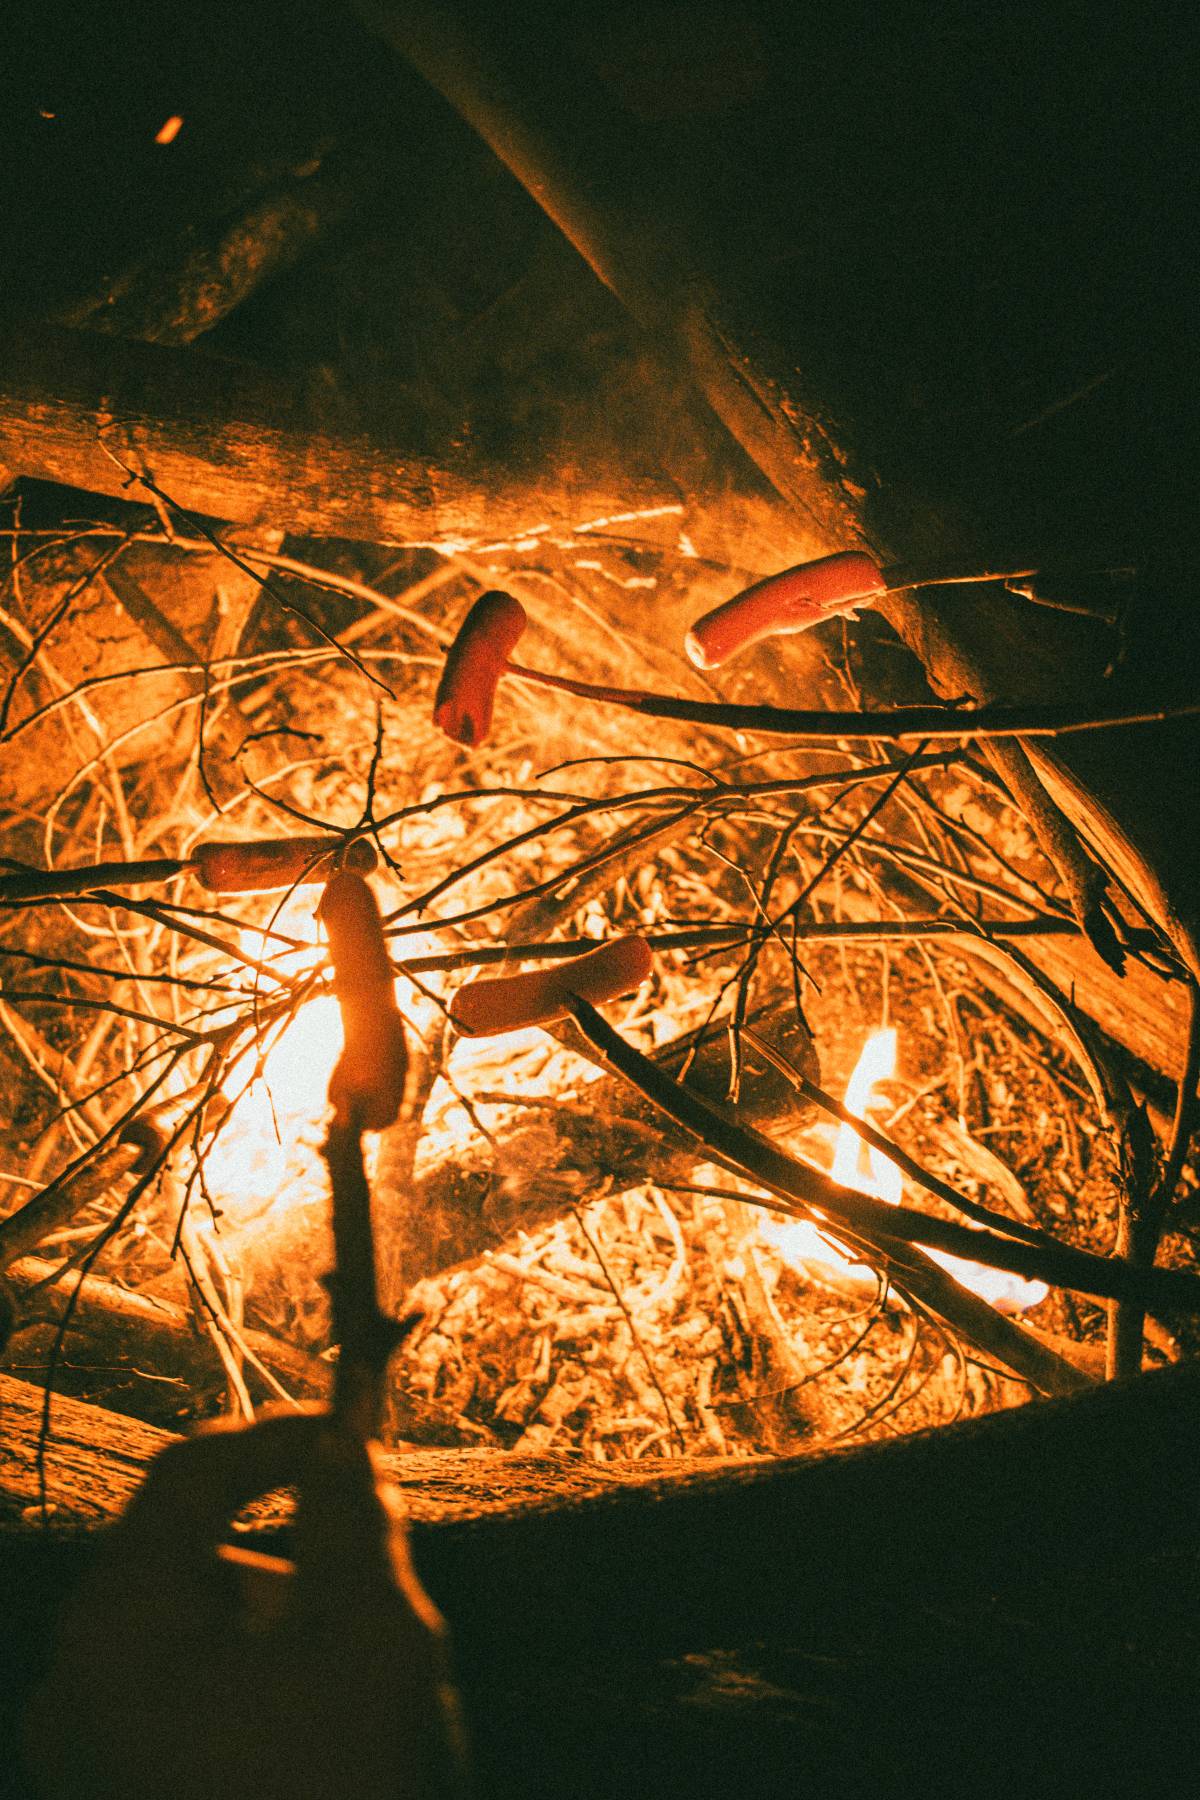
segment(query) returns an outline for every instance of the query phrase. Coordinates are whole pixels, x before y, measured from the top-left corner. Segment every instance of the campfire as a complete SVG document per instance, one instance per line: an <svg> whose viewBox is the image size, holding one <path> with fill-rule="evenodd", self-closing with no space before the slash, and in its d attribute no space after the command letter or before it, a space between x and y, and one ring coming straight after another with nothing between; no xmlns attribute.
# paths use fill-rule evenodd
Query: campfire
<svg viewBox="0 0 1200 1800"><path fill-rule="evenodd" d="M483 1795L778 1795L805 1779L836 1794L1106 1788L1187 1790L1165 1760L1195 1739L1198 1192L1193 1146L1200 1064L1192 414L1181 307L1195 209L1179 147L1191 104L1177 22L958 6L900 14L763 1L500 9L477 0L268 0L243 8L21 8L4 144L5 293L0 324L0 1440L0 1764L16 1741L41 1792L301 1792L346 1752L390 1755L419 1641L436 1757L458 1744L433 1609L443 1614Z"/></svg>
<svg viewBox="0 0 1200 1800"><path fill-rule="evenodd" d="M260 622L234 656L148 715L136 699L156 667L81 678L80 603L127 564L191 590L221 568L222 543L149 529L129 502L62 535L17 499L9 527L27 651L8 679L9 738L54 745L53 775L8 832L5 1026L24 1079L13 1121L30 1173L11 1167L1 1237L13 1316L8 1368L156 1421L299 1402L325 1390L338 1354L323 1279L333 1257L321 1142L343 1032L318 905L334 861L372 865L415 1084L401 1122L367 1138L385 1309L422 1313L392 1368L386 1428L396 1440L579 1452L594 1460L750 1455L911 1429L1086 1383L1103 1366L1106 1313L1121 1306L1106 1263L1129 1175L1111 1131L1124 1079L1073 1003L1037 968L1036 949L1077 931L1058 871L970 742L890 744L745 730L689 669L678 619L705 614L676 555L599 540L600 566L668 602L661 629L609 623L559 552L540 568L418 552L352 570L256 550L230 552ZM772 623L771 654L797 647L811 699L845 697L887 661L886 636L868 615L857 630L815 610ZM644 943L600 1019L625 1056L561 1009L507 1013L506 983L581 993L588 946ZM475 627L481 584L505 580L522 600L499 661ZM894 1237L854 1209L854 1194L898 1209ZM467 725L443 695L486 692ZM520 634L535 640L537 669L507 661ZM133 707L116 756L93 746ZM1173 1339L1152 1323L1151 1355L1173 1357ZM733 573L706 576L702 594L737 586ZM161 1310L146 1341L136 1301Z"/></svg>

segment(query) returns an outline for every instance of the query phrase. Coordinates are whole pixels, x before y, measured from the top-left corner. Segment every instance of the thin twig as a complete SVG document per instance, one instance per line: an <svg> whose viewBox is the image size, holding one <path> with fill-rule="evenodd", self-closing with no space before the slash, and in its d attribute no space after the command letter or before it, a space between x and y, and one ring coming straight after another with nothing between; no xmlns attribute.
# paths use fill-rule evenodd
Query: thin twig
<svg viewBox="0 0 1200 1800"><path fill-rule="evenodd" d="M588 1229L580 1209L573 1206L571 1211L581 1233L591 1249L603 1273L606 1282L625 1320L635 1346L647 1370L649 1378L662 1403L665 1415L682 1453L688 1452L686 1440L672 1409L652 1360L638 1330L629 1308L596 1240Z"/></svg>
<svg viewBox="0 0 1200 1800"><path fill-rule="evenodd" d="M1119 1222L1118 1249L1135 1265L1152 1268L1164 1225L1187 1153L1196 1116L1196 1089L1200 1068L1200 991L1194 983L1190 986L1188 1032L1166 1158L1154 1186L1148 1170L1138 1166L1140 1160L1131 1150ZM1108 1371L1110 1378L1125 1378L1139 1373L1142 1365L1145 1305L1129 1299L1109 1308Z"/></svg>
<svg viewBox="0 0 1200 1800"><path fill-rule="evenodd" d="M185 520L194 531L250 579L285 612L300 620L318 637L352 665L370 682L395 699L392 689L369 670L357 654L342 644L305 610L286 598L274 583L254 570L246 559L231 548L203 520L180 505L145 473L132 469L118 458L101 436L100 443L105 454L125 472L129 483L143 486L177 516ZM0 716L1 729L4 716Z"/></svg>

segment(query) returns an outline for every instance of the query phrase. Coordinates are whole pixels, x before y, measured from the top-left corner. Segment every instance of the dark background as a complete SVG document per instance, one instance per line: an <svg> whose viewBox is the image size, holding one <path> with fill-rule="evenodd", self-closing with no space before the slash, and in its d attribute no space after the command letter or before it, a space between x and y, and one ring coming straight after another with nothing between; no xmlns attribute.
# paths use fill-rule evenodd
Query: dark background
<svg viewBox="0 0 1200 1800"><path fill-rule="evenodd" d="M808 385L834 395L882 466L965 503L985 540L1018 552L1146 553L1190 536L1195 473L1195 23L1190 9L1052 3L1041 6L818 4L585 4L515 8L515 26L618 103L629 128L622 149L673 201L724 284L749 291L784 343L801 346ZM470 317L522 274L544 239L536 209L445 108L351 13L332 1L34 6L6 8L2 176L3 312L29 318L64 309L189 221L220 216L246 191L314 158L352 172L363 202L310 262L205 345L268 362L334 363L349 393L365 364L420 365L421 319L442 304ZM436 244L440 295L413 290L405 246ZM186 120L175 144L159 148L152 135L172 112Z"/></svg>

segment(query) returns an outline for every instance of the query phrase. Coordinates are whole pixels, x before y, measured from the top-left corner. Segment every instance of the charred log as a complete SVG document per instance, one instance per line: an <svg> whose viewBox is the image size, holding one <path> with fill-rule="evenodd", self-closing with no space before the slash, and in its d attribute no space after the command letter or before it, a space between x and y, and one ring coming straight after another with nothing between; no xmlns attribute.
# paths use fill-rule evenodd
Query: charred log
<svg viewBox="0 0 1200 1800"><path fill-rule="evenodd" d="M342 439L307 416L302 396L276 378L183 350L47 328L11 333L0 381L0 441L6 461L25 474L119 497L137 493L132 477L144 470L187 510L240 523L276 522L293 531L423 543L517 536L547 519L566 524L608 514L621 505L611 489L569 492L558 478L497 476L496 470L444 466L417 450ZM652 501L665 503L661 488Z"/></svg>

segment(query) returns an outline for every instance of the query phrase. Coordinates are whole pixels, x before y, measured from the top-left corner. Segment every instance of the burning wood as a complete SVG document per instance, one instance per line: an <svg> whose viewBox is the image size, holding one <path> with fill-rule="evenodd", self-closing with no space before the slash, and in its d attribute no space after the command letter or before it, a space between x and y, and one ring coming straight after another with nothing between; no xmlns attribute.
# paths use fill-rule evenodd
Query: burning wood
<svg viewBox="0 0 1200 1800"><path fill-rule="evenodd" d="M895 1161L872 1144L866 1144L850 1124L842 1123L837 1129L830 1172L833 1180L898 1207L903 1197L903 1172ZM1018 1314L1042 1302L1050 1291L1045 1281L1032 1281L934 1249L930 1256L966 1287L1006 1314ZM837 1276L874 1286L875 1278L865 1266L846 1257L812 1224L776 1222L765 1223L763 1231L789 1262L814 1261L819 1269L829 1268ZM864 1119L873 1104L875 1086L896 1076L898 1034L892 1027L869 1036L849 1078L844 1099L846 1110ZM868 1167L861 1167L865 1148Z"/></svg>
<svg viewBox="0 0 1200 1800"><path fill-rule="evenodd" d="M849 1126L833 1146L813 1122L815 1064L804 1065L792 1102L786 1077L745 1088L731 1117L775 1135L774 1163L745 1138L723 1175L704 1162L724 1155L718 1034L703 1052L706 1090L692 1052L662 1090L644 1052L703 1019L730 982L777 1009L790 982L824 1043L873 1023L861 982L872 968L907 1012L905 1061L924 1078L961 1054L958 1023L945 1038L932 1026L953 961L928 962L934 945L998 945L1070 925L1038 850L967 758L955 751L891 761L872 752L767 750L751 774L682 723L661 727L657 759L708 760L669 784L637 787L618 713L588 715L592 764L540 781L520 759L523 731L559 758L580 749L569 675L533 704L513 685L471 782L411 701L387 702L381 756L361 678L345 663L336 677L345 738L298 765L290 803L309 821L307 837L245 840L255 882L226 882L232 916L87 886L77 897L11 891L45 988L6 992L55 1034L54 1017L96 1019L94 1060L121 1051L126 1098L78 1113L91 1139L130 1129L166 1083L174 1149L140 1143L132 1178L83 1141L49 1211L18 1204L0 1225L16 1256L57 1251L60 1267L100 1265L162 1295L178 1332L183 1291L169 1252L179 1237L243 1409L262 1366L287 1372L266 1344L319 1352L330 1330L316 1274L330 1255L315 1138L325 1090L389 1093L368 1122L383 1125L409 1087L419 1113L384 1132L373 1158L390 1307L418 1285L427 1313L397 1363L398 1416L411 1428L509 1442L583 1443L594 1456L670 1454L679 1442L737 1454L758 1447L993 1404L1016 1390L954 1356L898 1293L1034 1385L1069 1387L1083 1378L1062 1352L1087 1319L1031 1280L978 1267L961 1228L929 1216L926 1230L956 1245L924 1256L899 1242L920 1216L900 1204L889 1235L877 1202L901 1200L899 1163L875 1145L860 1173ZM322 908L344 1001L360 991L371 1018L343 1034L310 902L301 892L255 901L265 857L295 884L328 845L349 843L358 861L384 851L388 952L361 947L334 897L362 880L339 875ZM985 1227L979 1249L1104 1286L1100 1261L1067 1257L1041 1175L1034 1220L1006 1215L1007 1188L981 1154L982 1204L926 1168L919 1131L908 1160L917 1181ZM525 1029L592 1001L631 993L618 1018L630 1072L651 1097L625 1099L574 1054ZM771 1223L776 1180L864 1197L862 1213ZM995 1045L972 1059L988 1122L1028 1132L1009 1051L998 1088ZM440 613L379 603L357 642L429 642ZM286 696L294 718L317 699L302 658L280 653L265 677L268 709ZM134 968L61 950L101 915ZM526 947L505 921L537 902L539 929L590 934ZM1095 1077L1087 1045L1045 1023L1053 1049L1022 1052L1053 1071L1066 1048ZM209 830L171 869L244 854ZM688 1107L694 1138L663 1139L661 1097ZM423 1058L404 1074L378 1035L382 1019ZM882 1071L850 1077L844 1111L861 1117ZM1077 1104L1059 1078L1052 1113L1082 1143ZM747 1032L743 1053L776 1055L776 1028ZM1005 1309L1047 1321L1049 1341L1001 1317ZM544 966L491 980L488 964L519 958ZM446 1016L462 1028L509 1036L444 1040ZM1099 1194L1105 1163L1095 1139L1086 1179ZM636 645L625 640L622 672L645 679ZM203 823L202 789L188 797L188 831ZM63 878L73 889L112 878L86 869ZM357 822L348 803L356 774L368 801ZM804 899L825 881L833 916ZM546 648L556 627L529 599ZM80 1313L99 1348L103 1313ZM491 687L505 657L487 641ZM760 911L747 917L740 897L748 880ZM13 1347L47 1353L22 1327ZM484 1253L474 1273L442 1273ZM10 1009L18 1045L38 1057ZM131 941L121 913L150 935Z"/></svg>

